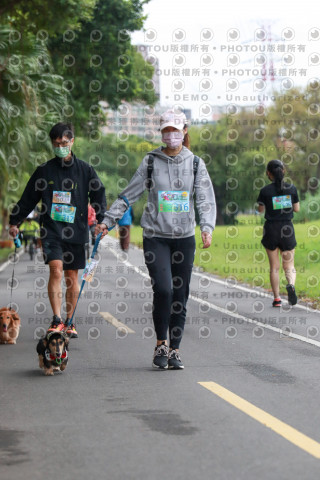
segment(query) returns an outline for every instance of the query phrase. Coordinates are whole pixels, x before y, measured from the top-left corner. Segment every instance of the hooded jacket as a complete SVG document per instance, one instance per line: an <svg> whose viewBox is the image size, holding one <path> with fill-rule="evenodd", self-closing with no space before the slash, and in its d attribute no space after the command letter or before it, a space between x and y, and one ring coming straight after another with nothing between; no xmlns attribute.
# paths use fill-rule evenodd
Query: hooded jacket
<svg viewBox="0 0 320 480"><path fill-rule="evenodd" d="M163 153L161 146L146 155L128 185L122 192L106 213L102 222L110 228L122 217L126 210L138 200L146 188L148 157L151 153L154 158L152 178L152 186L149 192L147 204L141 219L141 224L144 236L153 236L167 238L186 238L195 234L195 216L193 192L195 196L195 200L200 219L200 230L211 233L215 227L216 217L216 206L213 186L204 162L200 157L197 174L194 182L193 163L194 154L184 146L177 156L171 157Z"/></svg>
<svg viewBox="0 0 320 480"><path fill-rule="evenodd" d="M106 207L105 188L92 166L73 155L69 163L57 157L39 166L31 176L20 199L13 209L10 219L10 225L19 225L35 207L40 200L42 201L40 218L41 232L41 239L50 238L62 240L68 243L85 244L88 240L88 197L96 212L97 220L99 224L103 218ZM75 208L75 215L72 223L52 219L52 205L54 201L53 191L60 192L68 192L69 197L66 203Z"/></svg>

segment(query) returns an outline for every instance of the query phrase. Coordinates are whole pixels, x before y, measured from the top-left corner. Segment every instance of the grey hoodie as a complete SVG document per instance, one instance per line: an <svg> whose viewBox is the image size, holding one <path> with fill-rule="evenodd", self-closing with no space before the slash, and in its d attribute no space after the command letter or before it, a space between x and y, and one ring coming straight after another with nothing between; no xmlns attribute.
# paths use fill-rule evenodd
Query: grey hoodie
<svg viewBox="0 0 320 480"><path fill-rule="evenodd" d="M196 205L199 213L201 231L212 233L216 220L216 206L213 186L204 162L200 157L197 175L194 183L193 162L194 154L184 146L176 157L172 158L163 153L161 146L146 155L126 188L121 192L121 196L126 198L128 203L122 198L117 199L106 213L103 222L109 228L115 224L117 220L121 219L126 210L137 201L146 189L147 177L147 164L148 155L152 154L154 158L152 177L153 183L148 196L147 204L141 219L141 225L144 230L143 235L148 237L153 236L167 238L183 238L192 236L195 232L195 218L193 192L195 193Z"/></svg>

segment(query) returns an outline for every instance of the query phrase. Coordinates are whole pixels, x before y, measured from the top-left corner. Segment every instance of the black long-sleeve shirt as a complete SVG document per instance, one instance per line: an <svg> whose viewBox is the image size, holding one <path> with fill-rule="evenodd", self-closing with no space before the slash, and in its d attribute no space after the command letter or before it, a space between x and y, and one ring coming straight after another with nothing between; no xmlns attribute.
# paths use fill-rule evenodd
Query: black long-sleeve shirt
<svg viewBox="0 0 320 480"><path fill-rule="evenodd" d="M42 203L40 219L41 229L41 238L56 238L70 243L83 244L88 241L88 200L95 210L98 223L103 220L106 208L105 188L93 167L78 158L72 153L72 159L68 162L56 157L39 166L31 176L21 197L15 206L10 217L10 225L19 225L35 207L41 199ZM52 205L57 197L52 192L65 192L61 201L71 207L75 207L75 214L73 223L52 219ZM61 205L58 199L57 208ZM63 198L69 198L65 202Z"/></svg>

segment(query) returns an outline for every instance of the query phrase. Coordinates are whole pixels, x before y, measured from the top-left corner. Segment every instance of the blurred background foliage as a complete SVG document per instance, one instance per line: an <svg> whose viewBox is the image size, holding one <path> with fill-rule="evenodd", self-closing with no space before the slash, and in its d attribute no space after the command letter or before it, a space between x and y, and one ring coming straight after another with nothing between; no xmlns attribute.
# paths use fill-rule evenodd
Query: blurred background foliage
<svg viewBox="0 0 320 480"><path fill-rule="evenodd" d="M5 2L0 0L0 173L1 177L0 202L1 225L7 226L9 208L20 196L30 175L38 165L53 157L48 133L52 125L59 121L70 121L75 125L76 139L74 150L77 156L93 165L106 185L108 206L126 185L146 153L156 147L139 137L130 136L124 143L115 135L100 135L99 129L106 119L99 103L102 99L115 109L124 101L140 101L153 106L157 100L154 90L144 86L152 78L153 69L134 48L130 39L130 32L143 28L144 19L142 11L145 1L137 0L27 0ZM286 165L286 178L298 187L302 202L302 210L296 218L301 222L320 218L319 206L320 150L320 82L314 78L305 89L295 88L283 95L273 91L274 99L273 104L244 108L234 105L215 123L190 126L189 130L193 152L204 159L213 182L217 199L219 224L231 224L237 222L237 214L241 212L253 213L258 192L267 182L265 171L267 162L277 157ZM146 195L135 206L135 222L139 223Z"/></svg>
<svg viewBox="0 0 320 480"><path fill-rule="evenodd" d="M78 137L85 137L99 129L106 121L105 115L99 103L102 99L113 108L117 108L123 100L130 101L140 100L151 106L156 102L155 90L145 87L145 83L151 80L154 69L131 44L130 32L142 29L144 20L143 5L149 0L58 0L54 2L47 0L15 0L11 2L0 1L0 172L2 183L0 194L0 221L2 226L7 227L9 208L20 196L30 175L37 166L53 156L48 134L51 126L59 121L71 121L75 126ZM2 236L7 232L2 227Z"/></svg>

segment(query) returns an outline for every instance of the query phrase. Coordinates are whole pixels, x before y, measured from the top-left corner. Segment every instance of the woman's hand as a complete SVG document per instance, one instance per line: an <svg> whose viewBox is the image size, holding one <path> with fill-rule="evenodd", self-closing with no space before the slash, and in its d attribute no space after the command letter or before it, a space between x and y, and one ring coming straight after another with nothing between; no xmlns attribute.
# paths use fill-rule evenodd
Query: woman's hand
<svg viewBox="0 0 320 480"><path fill-rule="evenodd" d="M107 226L103 223L99 224L97 224L95 228L95 234L98 235L100 233L102 233L102 238L106 235L108 234L108 230Z"/></svg>
<svg viewBox="0 0 320 480"><path fill-rule="evenodd" d="M202 240L204 249L210 247L212 239L212 235L208 232L203 231L205 232L201 232Z"/></svg>
<svg viewBox="0 0 320 480"><path fill-rule="evenodd" d="M9 235L14 238L16 238L16 237L19 233L19 228L15 225L10 225L9 228Z"/></svg>

